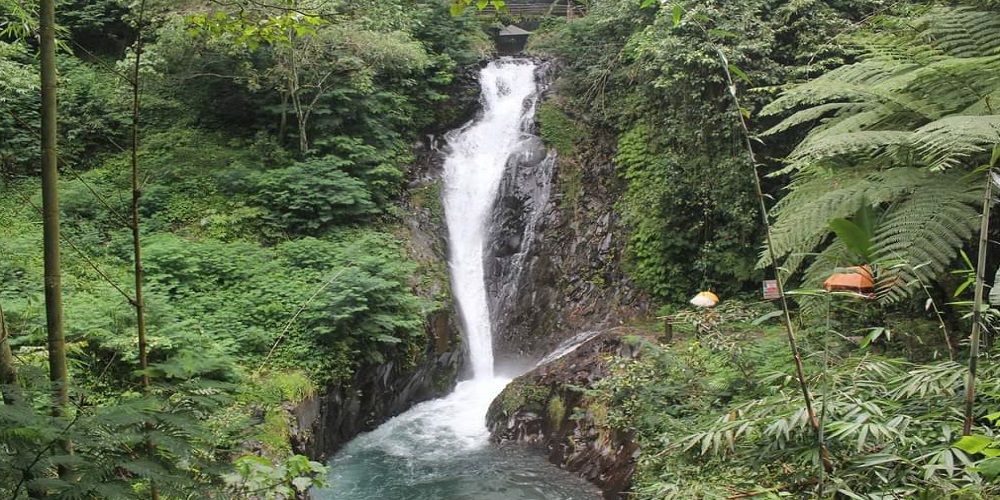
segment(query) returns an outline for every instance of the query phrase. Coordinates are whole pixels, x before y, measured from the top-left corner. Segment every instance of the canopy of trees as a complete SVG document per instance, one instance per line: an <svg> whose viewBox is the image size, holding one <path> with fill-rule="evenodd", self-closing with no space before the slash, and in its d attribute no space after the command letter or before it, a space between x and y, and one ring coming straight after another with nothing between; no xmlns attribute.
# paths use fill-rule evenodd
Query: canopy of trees
<svg viewBox="0 0 1000 500"><path fill-rule="evenodd" d="M502 1L142 0L55 0L55 60L49 62L41 16L52 1L0 0L0 473L0 497L9 498L171 498L301 494L324 468L290 452L282 408L379 362L413 367L427 344L423 320L449 298L416 293L432 273L406 254L401 209L414 142L466 118L476 64L489 53L480 21L453 13ZM880 0L686 0L679 2L593 0L584 18L543 20L528 46L533 54L558 60L560 72L539 112L542 137L570 164L597 157L616 166L625 189L616 207L627 227L627 267L632 278L690 335L675 345L644 344L645 356L616 363L591 398L609 427L631 433L642 447L634 491L637 498L767 498L788 495L837 498L995 498L1000 492L1000 387L993 341L998 315L982 296L999 262L991 248L992 170L1000 159L1000 15L996 1L892 2ZM48 280L41 240L53 217L42 217L42 115L54 109L58 117L58 189L67 384L53 374L52 322L44 313ZM846 266L871 269L877 293L864 297L821 290L824 279ZM781 279L792 302L784 332L767 324L774 307L754 303L761 278ZM724 297L720 310L680 311L688 297L705 288ZM58 108L43 104L41 69L58 72ZM284 466L262 457L237 458L251 441Z"/></svg>
<svg viewBox="0 0 1000 500"><path fill-rule="evenodd" d="M413 141L464 119L481 34L469 20L453 17L438 3L265 1L56 1L62 269L66 347L69 367L68 402L49 397L42 269L39 124L38 4L0 1L0 269L0 382L5 404L0 407L0 498L175 498L262 494L299 495L323 467L290 456L282 403L297 402L327 384L349 381L362 366L391 362L404 369L419 362L426 346L425 315L444 306L439 297L418 294L422 281L401 237L399 208ZM246 442L261 442L266 456L283 462L236 460Z"/></svg>

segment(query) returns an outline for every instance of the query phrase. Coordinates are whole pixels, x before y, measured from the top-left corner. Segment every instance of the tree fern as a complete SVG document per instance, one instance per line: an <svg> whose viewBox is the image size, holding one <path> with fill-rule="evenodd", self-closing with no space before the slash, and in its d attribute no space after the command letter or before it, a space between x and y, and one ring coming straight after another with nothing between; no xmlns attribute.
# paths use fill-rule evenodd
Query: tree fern
<svg viewBox="0 0 1000 500"><path fill-rule="evenodd" d="M984 162L971 161L977 155L984 155L995 144L1000 143L1000 115L975 116L957 115L937 120L920 128L915 131L913 140L917 149L932 169L943 169L957 167L967 164L976 164Z"/></svg>
<svg viewBox="0 0 1000 500"><path fill-rule="evenodd" d="M816 286L843 257L843 252L829 246L833 240L827 223L832 219L851 216L865 202L883 213L874 238L874 258L890 265L880 267L880 298L891 302L907 295L910 283L931 280L946 270L959 248L975 234L980 190L964 176L1000 141L1000 118L993 109L994 99L1000 95L1000 13L939 7L899 30L858 37L866 55L857 63L845 66L790 89L761 112L765 115L786 114L790 116L764 134L777 134L806 124L814 126L786 160L786 166L777 173L794 175L787 194L774 206L774 249L787 272L795 273L809 260L803 276L805 286ZM758 264L768 264L766 256Z"/></svg>
<svg viewBox="0 0 1000 500"><path fill-rule="evenodd" d="M984 12L971 9L961 8L950 10L947 15L938 17L935 11L917 21L925 28L923 34L929 38L937 48L955 57L973 57L1000 53L1000 17L994 12Z"/></svg>

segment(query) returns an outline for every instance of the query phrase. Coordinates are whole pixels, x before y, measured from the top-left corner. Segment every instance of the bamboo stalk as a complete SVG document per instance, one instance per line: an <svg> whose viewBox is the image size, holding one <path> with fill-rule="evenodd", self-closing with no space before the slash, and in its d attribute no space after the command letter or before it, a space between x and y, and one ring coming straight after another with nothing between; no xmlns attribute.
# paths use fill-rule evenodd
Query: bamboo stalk
<svg viewBox="0 0 1000 500"><path fill-rule="evenodd" d="M976 272L976 276L972 320L972 329L970 339L970 353L964 400L964 412L963 435L970 435L974 419L975 385L980 342L983 299L985 278L986 254L988 246L988 237L989 223L992 201L992 190L994 181L992 175L992 163L986 173L986 180L987 184L984 194Z"/></svg>
<svg viewBox="0 0 1000 500"><path fill-rule="evenodd" d="M758 200L766 240L766 244L777 285L787 338L794 362L797 380L801 390L810 424L816 434L818 447L824 470L828 473L832 471L833 465L824 441L821 425L814 408L813 401L805 375L803 362L785 293L784 286L773 247L770 224L768 219L766 204L759 173L757 169L758 165L750 138L750 132L742 111L737 93L735 84L730 71L728 61L721 49L717 49L721 60L728 87L728 91L736 108L738 118L743 134L744 145L747 151L753 171L755 193Z"/></svg>

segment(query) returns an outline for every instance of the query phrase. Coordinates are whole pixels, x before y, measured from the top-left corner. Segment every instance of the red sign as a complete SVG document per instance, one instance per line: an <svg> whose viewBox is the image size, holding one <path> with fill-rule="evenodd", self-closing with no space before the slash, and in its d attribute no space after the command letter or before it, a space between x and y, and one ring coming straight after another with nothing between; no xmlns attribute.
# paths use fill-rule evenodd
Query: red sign
<svg viewBox="0 0 1000 500"><path fill-rule="evenodd" d="M780 298L777 280L762 280L762 295L765 300L774 300Z"/></svg>

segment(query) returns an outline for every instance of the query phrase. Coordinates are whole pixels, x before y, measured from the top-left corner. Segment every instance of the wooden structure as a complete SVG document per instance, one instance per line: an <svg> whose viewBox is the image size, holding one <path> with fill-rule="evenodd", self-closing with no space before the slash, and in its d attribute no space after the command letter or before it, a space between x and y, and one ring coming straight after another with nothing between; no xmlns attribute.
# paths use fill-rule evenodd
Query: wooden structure
<svg viewBox="0 0 1000 500"><path fill-rule="evenodd" d="M497 48L497 52L502 55L512 55L517 54L523 51L527 42L528 36L532 33L514 25L509 25L500 30L495 39L495 43Z"/></svg>

